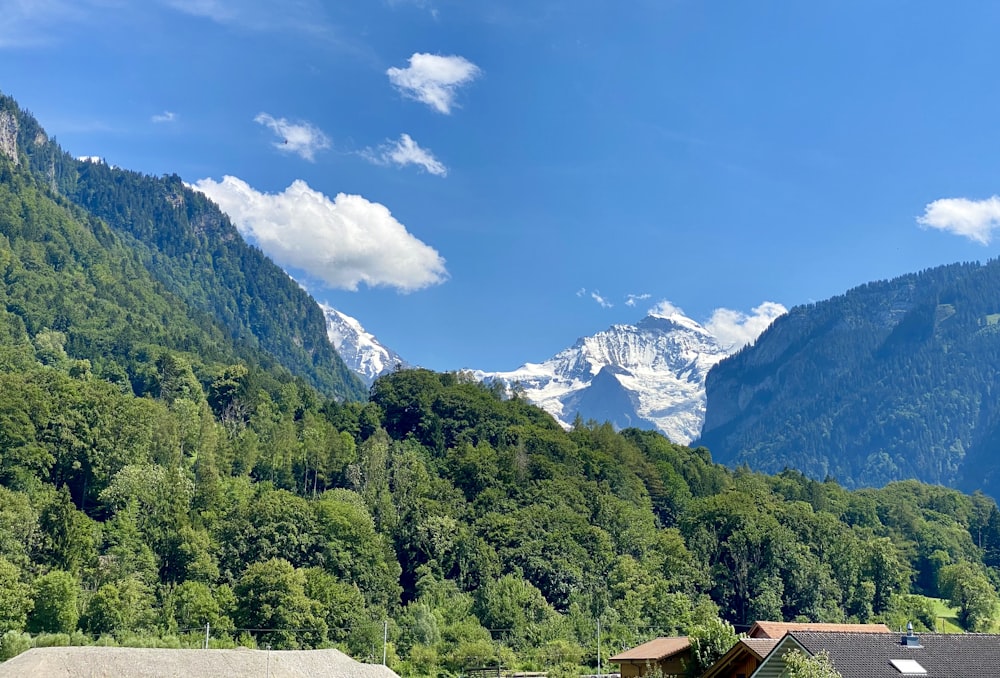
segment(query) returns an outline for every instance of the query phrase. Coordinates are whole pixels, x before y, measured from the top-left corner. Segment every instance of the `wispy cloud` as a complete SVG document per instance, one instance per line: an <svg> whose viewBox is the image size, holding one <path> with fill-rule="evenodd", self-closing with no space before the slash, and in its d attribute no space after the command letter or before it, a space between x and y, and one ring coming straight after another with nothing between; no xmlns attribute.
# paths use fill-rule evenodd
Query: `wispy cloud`
<svg viewBox="0 0 1000 678"><path fill-rule="evenodd" d="M439 17L439 11L430 0L385 0L390 7L394 7L406 5L412 6L422 10L427 11L436 21Z"/></svg>
<svg viewBox="0 0 1000 678"><path fill-rule="evenodd" d="M782 304L774 302L763 302L748 314L738 311L722 308L716 309L705 324L705 328L712 333L723 347L730 351L735 351L752 342L777 318L788 311Z"/></svg>
<svg viewBox="0 0 1000 678"><path fill-rule="evenodd" d="M53 41L53 29L58 26L79 23L85 20L92 3L88 0L73 2L69 0L7 0L0 3L0 48L7 49L29 47L44 45Z"/></svg>
<svg viewBox="0 0 1000 678"><path fill-rule="evenodd" d="M611 308L615 305L602 295L599 290L595 290L588 292L587 288L580 288L576 293L576 297L581 298L589 298L596 302L600 307L606 309Z"/></svg>
<svg viewBox="0 0 1000 678"><path fill-rule="evenodd" d="M398 140L388 142L375 149L369 148L359 153L363 157L376 164L385 165L394 164L400 167L408 165L415 165L434 175L443 177L447 175L447 168L429 150L422 147L407 134L403 133Z"/></svg>
<svg viewBox="0 0 1000 678"><path fill-rule="evenodd" d="M641 294L627 294L626 297L625 306L632 307L636 306L637 302L647 300L652 296L646 292Z"/></svg>
<svg viewBox="0 0 1000 678"><path fill-rule="evenodd" d="M161 3L175 10L192 16L206 19L224 26L232 26L259 32L268 32L289 30L303 33L328 34L335 29L330 23L322 3L317 0L297 0L293 2L276 2L272 0L160 0Z"/></svg>
<svg viewBox="0 0 1000 678"><path fill-rule="evenodd" d="M355 51L362 51L356 39L343 33L329 19L328 11L321 0L297 0L283 3L272 0L152 0L146 4L131 0L0 0L0 50L45 46L67 39L77 39L98 24L106 24L112 15L114 21L133 20L151 7L159 6L194 17L208 20L221 25L261 32L290 31L321 37L326 43Z"/></svg>
<svg viewBox="0 0 1000 678"><path fill-rule="evenodd" d="M964 237L984 245L991 243L994 229L1000 228L1000 196L995 195L985 200L971 200L964 198L950 198L933 201L926 206L924 215L916 219L922 227L936 229Z"/></svg>
<svg viewBox="0 0 1000 678"><path fill-rule="evenodd" d="M295 153L309 161L314 161L315 153L321 150L330 148L331 144L330 140L324 132L310 123L302 121L293 123L285 118L277 118L263 112L254 117L254 121L271 129L280 139L272 144L282 152Z"/></svg>
<svg viewBox="0 0 1000 678"><path fill-rule="evenodd" d="M164 0L166 5L176 10L195 16L206 18L221 24L234 23L240 20L241 14L236 3L223 0Z"/></svg>
<svg viewBox="0 0 1000 678"><path fill-rule="evenodd" d="M160 114L156 114L151 117L151 121L155 123L166 123L173 122L177 119L177 115L173 112L166 110Z"/></svg>
<svg viewBox="0 0 1000 678"><path fill-rule="evenodd" d="M605 309L612 308L614 304L610 302L600 294L600 292L595 290L591 292L590 297L600 306Z"/></svg>
<svg viewBox="0 0 1000 678"><path fill-rule="evenodd" d="M312 189L303 181L297 180L281 193L271 194L259 192L238 178L226 175L220 183L206 177L193 186L217 203L230 216L241 233L256 244L282 267L297 269L331 287L354 290L362 283L370 287L392 287L404 292L414 291L444 282L448 277L445 261L438 252L409 233L403 224L397 221L386 207L357 195L338 194L334 199Z"/></svg>
<svg viewBox="0 0 1000 678"><path fill-rule="evenodd" d="M409 66L405 68L390 67L386 72L390 81L403 95L426 104L440 113L450 114L458 88L471 82L481 74L481 69L470 61L460 56L444 56L425 53L414 53L409 60Z"/></svg>

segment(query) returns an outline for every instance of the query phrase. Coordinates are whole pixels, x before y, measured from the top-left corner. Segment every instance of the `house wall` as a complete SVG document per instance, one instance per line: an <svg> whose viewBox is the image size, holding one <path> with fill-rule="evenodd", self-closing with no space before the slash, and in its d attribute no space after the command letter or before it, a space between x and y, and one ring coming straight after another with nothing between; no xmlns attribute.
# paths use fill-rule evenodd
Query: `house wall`
<svg viewBox="0 0 1000 678"><path fill-rule="evenodd" d="M621 662L620 667L621 678L640 678L645 675L650 667L657 665L665 678L672 676L685 676L687 663L690 659L689 653L684 653L679 656L672 657L662 661L656 662Z"/></svg>
<svg viewBox="0 0 1000 678"><path fill-rule="evenodd" d="M760 666L756 673L753 673L752 678L779 678L786 667L782 657L794 647L784 646L777 647L768 657L766 661ZM750 674L746 675L750 678Z"/></svg>
<svg viewBox="0 0 1000 678"><path fill-rule="evenodd" d="M724 675L728 678L749 678L757 668L760 662L754 656L746 656L740 661L735 662L729 667Z"/></svg>

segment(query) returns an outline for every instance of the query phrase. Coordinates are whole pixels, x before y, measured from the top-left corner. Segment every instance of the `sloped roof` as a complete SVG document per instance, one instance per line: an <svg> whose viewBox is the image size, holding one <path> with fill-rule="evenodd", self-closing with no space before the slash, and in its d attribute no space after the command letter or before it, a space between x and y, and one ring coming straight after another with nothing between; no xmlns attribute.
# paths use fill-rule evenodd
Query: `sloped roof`
<svg viewBox="0 0 1000 678"><path fill-rule="evenodd" d="M962 678L994 676L1000 675L1000 635L984 634L918 634L920 647L906 647L901 642L901 633L857 633L793 631L779 644L783 646L793 641L812 654L827 651L835 668L845 678L902 678L903 674L889 662L893 659L908 659L917 661L926 671L926 678ZM775 649L766 662L778 660L780 650Z"/></svg>
<svg viewBox="0 0 1000 678"><path fill-rule="evenodd" d="M744 638L740 640L740 644L744 645L760 659L765 658L778 643L781 639L765 638Z"/></svg>
<svg viewBox="0 0 1000 678"><path fill-rule="evenodd" d="M789 632L794 631L842 632L875 633L888 633L892 631L884 624L849 624L781 622L765 621L756 621L748 633L749 637L779 639Z"/></svg>
<svg viewBox="0 0 1000 678"><path fill-rule="evenodd" d="M662 660L690 648L690 642L688 637L661 637L647 642L618 654L609 658L610 662L620 662L652 660Z"/></svg>
<svg viewBox="0 0 1000 678"><path fill-rule="evenodd" d="M747 653L751 654L759 661L765 658L780 641L779 639L763 638L741 638L726 654L721 657L703 674L703 678L712 678L723 673L730 666L735 662L741 661L741 657L745 658Z"/></svg>
<svg viewBox="0 0 1000 678"><path fill-rule="evenodd" d="M399 678L392 670L380 665L363 664L336 650L273 651L241 649L212 650L90 647L53 647L32 649L0 664L0 678L176 678L180 676L197 676L201 678L231 678L235 676L263 676L268 674L273 678Z"/></svg>

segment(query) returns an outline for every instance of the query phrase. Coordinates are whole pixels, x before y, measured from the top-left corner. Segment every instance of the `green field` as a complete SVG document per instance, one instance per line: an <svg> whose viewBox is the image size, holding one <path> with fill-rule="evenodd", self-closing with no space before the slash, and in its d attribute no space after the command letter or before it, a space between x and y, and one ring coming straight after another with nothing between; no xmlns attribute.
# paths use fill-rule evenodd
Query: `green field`
<svg viewBox="0 0 1000 678"><path fill-rule="evenodd" d="M958 608L949 607L947 601L937 598L927 598L932 603L936 620L936 631L942 633L964 633L963 629L958 625Z"/></svg>

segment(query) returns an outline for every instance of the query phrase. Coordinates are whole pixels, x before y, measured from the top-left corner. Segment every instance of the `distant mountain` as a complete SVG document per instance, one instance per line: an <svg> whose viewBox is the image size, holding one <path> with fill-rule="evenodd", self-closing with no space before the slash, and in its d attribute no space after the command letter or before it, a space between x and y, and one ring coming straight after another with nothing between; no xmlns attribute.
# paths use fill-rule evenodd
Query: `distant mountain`
<svg viewBox="0 0 1000 678"><path fill-rule="evenodd" d="M486 381L500 380L512 388L522 389L525 397L551 414L565 426L569 426L578 414L585 420L609 421L619 428L632 427L661 430L674 443L686 444L699 435L705 411L704 379L710 368L729 353L705 327L675 311L667 315L649 315L636 325L616 325L592 336L579 339L574 346L539 364L529 363L511 372L474 372L477 377Z"/></svg>
<svg viewBox="0 0 1000 678"><path fill-rule="evenodd" d="M848 487L879 485L907 478L993 493L1000 490L1000 260L986 263L955 264L862 286L830 300L796 308L774 322L753 344L720 363L707 375L707 415L699 443L708 447L715 459L731 465L744 464L767 473L793 467L819 480L829 475Z"/></svg>
<svg viewBox="0 0 1000 678"><path fill-rule="evenodd" d="M364 329L358 320L324 304L320 304L326 320L327 336L349 369L356 373L370 386L376 378L399 367L407 368L411 366L394 351L382 345L375 336Z"/></svg>
<svg viewBox="0 0 1000 678"><path fill-rule="evenodd" d="M191 189L176 175L154 177L117 168L90 157L77 159L62 150L31 115L20 109L14 100L0 94L0 152L20 164L53 193L106 224L132 250L143 267L171 293L221 327L245 355L265 364L274 363L301 377L326 394L349 399L362 399L367 391L359 378L349 371L328 340L323 315L314 300L279 267L257 249L247 244L226 215L204 195Z"/></svg>

